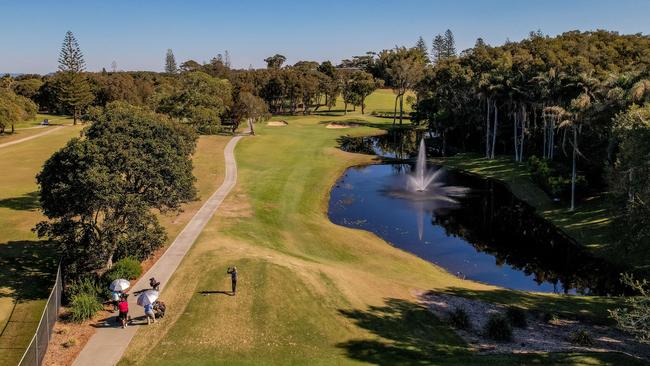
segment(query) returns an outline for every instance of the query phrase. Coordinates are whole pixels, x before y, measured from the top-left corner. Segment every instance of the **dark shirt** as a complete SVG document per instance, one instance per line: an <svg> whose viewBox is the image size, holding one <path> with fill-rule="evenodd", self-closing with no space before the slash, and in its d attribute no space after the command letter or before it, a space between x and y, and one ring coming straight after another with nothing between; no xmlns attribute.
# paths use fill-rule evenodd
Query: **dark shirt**
<svg viewBox="0 0 650 366"><path fill-rule="evenodd" d="M233 281L237 281L237 271L235 270L230 270L226 273L229 273L231 276L231 280Z"/></svg>

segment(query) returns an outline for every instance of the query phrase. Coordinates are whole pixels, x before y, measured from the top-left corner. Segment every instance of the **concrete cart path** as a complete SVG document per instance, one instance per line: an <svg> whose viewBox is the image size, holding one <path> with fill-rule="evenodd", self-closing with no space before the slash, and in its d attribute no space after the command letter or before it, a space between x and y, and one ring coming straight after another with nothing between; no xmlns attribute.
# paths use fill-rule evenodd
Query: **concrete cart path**
<svg viewBox="0 0 650 366"><path fill-rule="evenodd" d="M64 126L58 126L53 128L49 128L45 131L31 136L16 140L13 141L0 144L0 148L2 148L10 146L17 144L34 139L38 138L51 133L58 130L62 128L64 128Z"/></svg>
<svg viewBox="0 0 650 366"><path fill-rule="evenodd" d="M140 325L146 323L143 307L137 305L137 297L133 292L149 288L149 278L154 277L161 282L161 291L172 275L205 226L234 186L237 178L237 167L233 152L235 147L241 136L235 136L226 146L224 151L226 171L224 180L222 184L205 203L189 222L162 256L140 279L129 291L133 295L129 296L129 314L133 319L132 323L125 330L116 325L115 317L108 318L106 324L99 324L96 332L90 339L74 362L73 366L111 366L117 364Z"/></svg>

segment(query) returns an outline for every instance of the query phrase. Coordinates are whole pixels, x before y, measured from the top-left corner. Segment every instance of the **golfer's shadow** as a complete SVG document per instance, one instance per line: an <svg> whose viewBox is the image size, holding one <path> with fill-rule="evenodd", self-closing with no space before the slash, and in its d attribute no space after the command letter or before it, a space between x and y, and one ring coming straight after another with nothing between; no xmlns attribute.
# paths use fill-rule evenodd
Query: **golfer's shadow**
<svg viewBox="0 0 650 366"><path fill-rule="evenodd" d="M204 295L218 294L222 294L230 296L234 296L234 294L230 291L200 291L197 293Z"/></svg>

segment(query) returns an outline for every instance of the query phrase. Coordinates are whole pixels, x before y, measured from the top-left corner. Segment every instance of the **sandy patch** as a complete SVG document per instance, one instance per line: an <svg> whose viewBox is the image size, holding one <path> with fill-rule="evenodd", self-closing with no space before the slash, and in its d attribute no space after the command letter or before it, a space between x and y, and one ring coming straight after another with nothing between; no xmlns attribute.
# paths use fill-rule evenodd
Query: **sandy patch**
<svg viewBox="0 0 650 366"><path fill-rule="evenodd" d="M360 125L356 123L335 122L330 122L326 127L326 128L331 129L341 129L357 127Z"/></svg>
<svg viewBox="0 0 650 366"><path fill-rule="evenodd" d="M525 353L558 352L620 352L644 359L650 359L650 347L637 342L633 337L612 327L591 324L577 320L559 319L549 322L545 322L540 315L527 312L527 325L525 329L513 327L513 342L498 342L485 338L482 333L483 328L489 316L496 313L505 314L507 308L495 304L444 294L430 292L419 295L419 300L443 321L448 318L448 312L458 308L464 308L470 319L471 329L467 330L456 329L457 334L479 352L490 353ZM574 345L569 340L572 333L579 330L585 330L593 337L593 345L588 347Z"/></svg>
<svg viewBox="0 0 650 366"><path fill-rule="evenodd" d="M269 121L268 123L267 121L267 126L271 126L278 127L286 126L289 124L285 121Z"/></svg>

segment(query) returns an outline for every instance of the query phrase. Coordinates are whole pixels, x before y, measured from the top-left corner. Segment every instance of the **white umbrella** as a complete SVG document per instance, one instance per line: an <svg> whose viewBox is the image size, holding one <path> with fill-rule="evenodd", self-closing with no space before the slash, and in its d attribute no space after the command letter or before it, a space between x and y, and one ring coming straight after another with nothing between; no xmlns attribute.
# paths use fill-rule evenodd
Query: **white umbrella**
<svg viewBox="0 0 650 366"><path fill-rule="evenodd" d="M158 298L159 297L159 293L158 291L149 289L145 291L140 294L137 300L137 304L141 306L149 305L154 303Z"/></svg>
<svg viewBox="0 0 650 366"><path fill-rule="evenodd" d="M123 279L116 279L110 284L109 289L112 291L123 291L129 288L131 283L127 280Z"/></svg>

